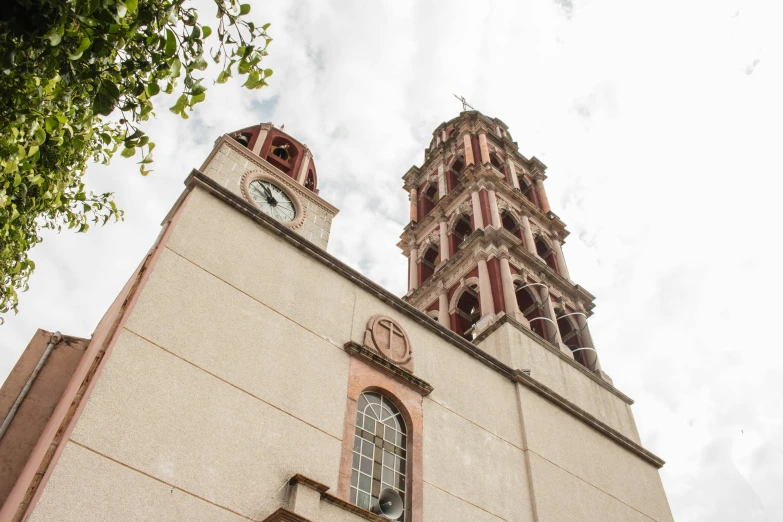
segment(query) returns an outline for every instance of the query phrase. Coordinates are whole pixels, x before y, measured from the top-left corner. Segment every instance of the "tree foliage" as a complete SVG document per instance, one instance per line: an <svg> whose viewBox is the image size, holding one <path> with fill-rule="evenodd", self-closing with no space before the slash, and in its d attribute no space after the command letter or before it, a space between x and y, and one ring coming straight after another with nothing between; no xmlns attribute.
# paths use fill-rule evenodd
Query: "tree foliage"
<svg viewBox="0 0 783 522"><path fill-rule="evenodd" d="M0 12L0 277L0 313L18 309L18 290L24 290L35 265L28 255L30 248L41 241L41 229L86 231L92 225L123 218L110 193L94 194L86 190L82 180L89 161L107 163L118 150L126 159L140 153L140 174L147 175L154 144L138 126L153 114L153 97L160 92L180 94L170 110L186 119L193 106L205 99L204 72L210 59L221 67L215 82L223 83L236 74L245 77L244 88L261 89L272 72L260 65L271 41L266 32L269 23L259 28L246 19L251 7L233 0L214 0L217 9L214 46L207 52L203 42L214 30L198 22L198 12L185 0L11 0Z"/></svg>

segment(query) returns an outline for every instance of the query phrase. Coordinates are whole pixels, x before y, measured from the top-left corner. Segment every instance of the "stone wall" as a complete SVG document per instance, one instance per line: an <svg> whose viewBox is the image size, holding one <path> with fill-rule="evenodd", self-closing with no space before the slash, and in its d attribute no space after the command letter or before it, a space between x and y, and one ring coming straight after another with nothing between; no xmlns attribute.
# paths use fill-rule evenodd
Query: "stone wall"
<svg viewBox="0 0 783 522"><path fill-rule="evenodd" d="M337 491L342 448L353 443L343 437L351 356L342 347L348 342L363 343L366 323L375 314L385 314L401 324L411 342L415 375L435 388L421 403L423 414L423 520L523 522L671 520L656 467L537 393L514 382L499 366L466 350L399 301L363 282L336 261L319 258L283 235L241 213L198 185L193 189L99 377L98 381L32 516L33 521L82 520L261 520L288 479L299 472ZM320 506L313 522L348 519L330 507ZM206 168L213 180L226 170L222 159Z"/></svg>

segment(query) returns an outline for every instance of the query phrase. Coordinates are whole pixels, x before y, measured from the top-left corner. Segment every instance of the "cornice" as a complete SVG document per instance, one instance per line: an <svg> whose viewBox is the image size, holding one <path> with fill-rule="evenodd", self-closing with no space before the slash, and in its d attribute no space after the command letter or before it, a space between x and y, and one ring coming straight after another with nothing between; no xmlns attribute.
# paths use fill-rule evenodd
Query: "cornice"
<svg viewBox="0 0 783 522"><path fill-rule="evenodd" d="M531 378L525 379L523 372L514 370L468 341L432 319L425 313L420 311L320 248L285 227L236 194L223 187L194 168L185 181L187 189L199 188L205 191L253 221L270 233L274 234L332 270L427 330L513 382L517 382L531 389L550 402L558 406L622 446L660 468L665 462L555 392ZM322 498L331 502L329 493L323 493ZM345 501L333 497L342 505Z"/></svg>
<svg viewBox="0 0 783 522"><path fill-rule="evenodd" d="M373 350L368 348L353 341L348 341L344 346L345 351L371 365L374 366L382 372L399 381L404 385L409 387L422 396L427 396L433 391L433 387L425 381L413 375L413 373L381 356Z"/></svg>

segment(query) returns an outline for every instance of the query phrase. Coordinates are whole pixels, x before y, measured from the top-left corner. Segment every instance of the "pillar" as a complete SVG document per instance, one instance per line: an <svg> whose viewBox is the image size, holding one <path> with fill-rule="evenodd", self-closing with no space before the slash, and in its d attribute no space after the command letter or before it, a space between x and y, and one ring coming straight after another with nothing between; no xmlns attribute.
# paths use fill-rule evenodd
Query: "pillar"
<svg viewBox="0 0 783 522"><path fill-rule="evenodd" d="M297 178L297 182L302 185L306 184L305 183L308 170L312 156L312 154L309 149L305 149L304 155L299 173Z"/></svg>
<svg viewBox="0 0 783 522"><path fill-rule="evenodd" d="M446 143L447 139L446 129L443 129L442 132L442 142Z"/></svg>
<svg viewBox="0 0 783 522"><path fill-rule="evenodd" d="M410 249L409 262L409 289L412 290L416 289L418 286L418 249L414 247Z"/></svg>
<svg viewBox="0 0 783 522"><path fill-rule="evenodd" d="M492 226L498 229L502 228L502 223L497 203L497 198L494 189L487 188L490 210L490 214L491 218Z"/></svg>
<svg viewBox="0 0 783 522"><path fill-rule="evenodd" d="M490 314L494 316L495 312L494 305L489 273L486 258L484 257L478 257L479 289L479 298L482 318Z"/></svg>
<svg viewBox="0 0 783 522"><path fill-rule="evenodd" d="M410 221L415 223L418 219L417 207L418 205L418 194L416 188L412 188L410 191Z"/></svg>
<svg viewBox="0 0 783 522"><path fill-rule="evenodd" d="M564 346L556 321L557 321L551 297L548 288L545 288L542 298L544 301L544 313L547 318L555 322L545 321L547 325L548 340L560 348L565 353L572 357L573 355L568 347Z"/></svg>
<svg viewBox="0 0 783 522"><path fill-rule="evenodd" d="M526 215L522 214L521 219L525 240L526 247L529 252L535 255L537 254L535 243L532 233L532 230L530 224L529 219Z"/></svg>
<svg viewBox="0 0 783 522"><path fill-rule="evenodd" d="M516 172L516 167L513 161L509 158L507 162L513 186L516 189L520 189L519 182Z"/></svg>
<svg viewBox="0 0 783 522"><path fill-rule="evenodd" d="M537 178L535 182L536 184L537 190L539 197L542 210L546 213L551 211L547 196L543 184L543 180Z"/></svg>
<svg viewBox="0 0 783 522"><path fill-rule="evenodd" d="M448 303L447 289L441 286L439 296L439 303L438 320L441 325L445 327L450 329L449 302Z"/></svg>
<svg viewBox="0 0 783 522"><path fill-rule="evenodd" d="M577 314L575 317L577 318L577 323L579 328L583 346L595 349L585 316L581 314ZM589 367L594 370L599 370L601 369L596 352L589 350L584 350Z"/></svg>
<svg viewBox="0 0 783 522"><path fill-rule="evenodd" d="M476 230L485 228L484 226L479 195L478 190L474 190L471 194L472 209L473 209L474 226Z"/></svg>
<svg viewBox="0 0 783 522"><path fill-rule="evenodd" d="M466 134L463 136L464 140L464 144L466 165L470 165L475 163L474 159L474 155L471 142L471 138L469 134Z"/></svg>
<svg viewBox="0 0 783 522"><path fill-rule="evenodd" d="M488 147L486 133L482 131L479 135L479 142L481 157L481 164L490 163L490 159Z"/></svg>
<svg viewBox="0 0 783 522"><path fill-rule="evenodd" d="M450 251L448 237L448 226L444 215L439 223L440 243L440 254L441 262L446 261L450 256Z"/></svg>
<svg viewBox="0 0 783 522"><path fill-rule="evenodd" d="M519 321L523 321L529 328L529 324L519 311L508 257L508 253L502 253L499 257L501 278L504 303L507 315Z"/></svg>
<svg viewBox="0 0 783 522"><path fill-rule="evenodd" d="M438 178L439 198L442 198L447 195L447 186L445 174L445 165L441 162L438 167Z"/></svg>
<svg viewBox="0 0 783 522"><path fill-rule="evenodd" d="M566 265L560 242L558 239L553 239L552 243L556 256L558 267L561 275L565 278L570 280L570 276Z"/></svg>
<svg viewBox="0 0 783 522"><path fill-rule="evenodd" d="M268 129L261 127L259 129L259 133L252 149L253 153L260 156L261 149L265 141L268 134Z"/></svg>

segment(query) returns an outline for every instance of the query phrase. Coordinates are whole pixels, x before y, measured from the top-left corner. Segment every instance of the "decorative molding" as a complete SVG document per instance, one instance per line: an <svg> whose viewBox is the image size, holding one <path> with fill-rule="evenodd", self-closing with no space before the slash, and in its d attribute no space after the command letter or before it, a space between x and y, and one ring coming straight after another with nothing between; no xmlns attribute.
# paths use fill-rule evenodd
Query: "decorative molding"
<svg viewBox="0 0 783 522"><path fill-rule="evenodd" d="M344 346L345 351L352 355L370 364L391 377L414 390L422 396L427 396L435 389L425 381L417 377L410 371L378 354L376 351L352 341L348 341ZM432 323L430 318L425 315L427 322Z"/></svg>
<svg viewBox="0 0 783 522"><path fill-rule="evenodd" d="M387 316L379 314L375 314L369 319L365 329L364 346L374 350L383 357L396 365L405 366L411 363L412 355L412 347L407 334L399 323Z"/></svg>

